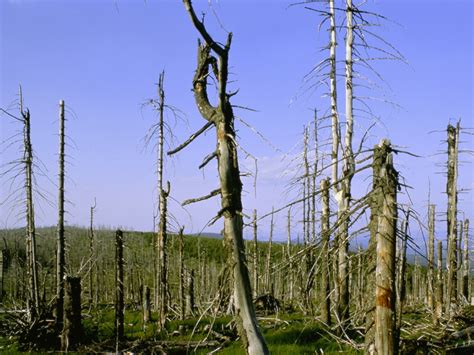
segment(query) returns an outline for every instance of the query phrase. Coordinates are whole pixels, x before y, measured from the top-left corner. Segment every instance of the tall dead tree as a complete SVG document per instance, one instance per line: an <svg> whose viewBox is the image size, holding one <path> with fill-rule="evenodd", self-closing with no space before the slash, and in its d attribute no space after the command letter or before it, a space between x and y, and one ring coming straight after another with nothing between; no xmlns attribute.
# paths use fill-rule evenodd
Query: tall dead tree
<svg viewBox="0 0 474 355"><path fill-rule="evenodd" d="M64 224L64 201L65 203L64 192L65 164L65 123L64 102L62 99L59 105L60 109L59 122L59 167L58 200L58 214L57 237L57 247L56 284L56 326L59 331L61 330L62 326L64 307L64 287L65 265L65 247Z"/></svg>
<svg viewBox="0 0 474 355"><path fill-rule="evenodd" d="M379 168L374 166L374 174L377 173L378 186L378 190L374 191L377 199L377 229L376 234L377 252L376 271L375 275L376 279L375 302L376 307L375 312L375 354L394 354L396 350L395 313L395 261L396 241L397 219L397 196L398 174L393 166L390 142L384 139L376 149L380 151L381 156ZM377 164L376 159L373 164Z"/></svg>
<svg viewBox="0 0 474 355"><path fill-rule="evenodd" d="M26 240L27 262L27 269L29 288L28 308L30 321L38 316L40 311L40 303L37 266L36 243L36 235L35 220L33 198L33 150L31 142L31 118L29 109L24 110L23 106L22 91L20 86L19 96L21 120L23 124L23 161L25 165L25 169L26 211Z"/></svg>
<svg viewBox="0 0 474 355"><path fill-rule="evenodd" d="M428 294L428 306L434 314L434 278L434 269L435 235L435 205L430 204L428 214L428 254L427 252L428 260L428 269L427 273L428 289L427 296Z"/></svg>
<svg viewBox="0 0 474 355"><path fill-rule="evenodd" d="M197 67L193 82L194 95L197 106L203 118L207 121L204 130L213 125L216 127L217 139L217 148L207 161L217 157L220 188L210 196L221 195L221 208L217 217L224 217L224 237L232 247L235 311L238 329L247 354L268 354L268 348L259 329L252 300L252 293L245 255L245 248L243 237L242 204L241 198L242 186L239 169L236 137L234 127L234 116L230 99L232 95L227 93L228 67L229 53L233 34L229 33L225 45L218 44L206 30L204 23L197 18L190 0L182 0L194 26L203 38L205 43L198 43L198 56ZM209 101L207 90L207 79L209 75L209 67L211 67L218 85L218 106L213 106Z"/></svg>
<svg viewBox="0 0 474 355"><path fill-rule="evenodd" d="M458 155L459 133L460 126L458 122L457 127L448 124L447 133L448 152L447 173L447 185L446 190L448 199L447 210L447 239L448 243L447 268L447 290L446 309L449 316L452 316L457 304L457 189L458 167Z"/></svg>
<svg viewBox="0 0 474 355"><path fill-rule="evenodd" d="M116 232L115 245L115 343L117 353L120 349L121 343L123 339L124 335L124 274L123 243L123 233L119 228Z"/></svg>
<svg viewBox="0 0 474 355"><path fill-rule="evenodd" d="M158 234L158 251L159 259L158 272L159 280L158 278L159 304L159 319L158 326L159 331L163 330L165 326L168 312L168 273L167 250L166 246L167 240L167 201L170 191L170 183L167 181L167 190L161 189L160 198L160 216Z"/></svg>
<svg viewBox="0 0 474 355"><path fill-rule="evenodd" d="M343 154L343 163L341 181L341 188L337 196L338 208L338 220L341 221L338 231L338 277L339 291L338 314L343 326L349 317L349 280L348 263L349 215L349 210L351 198L351 184L355 166L352 144L353 138L353 65L353 11L352 0L346 0L346 36L345 51L346 55L345 64L345 114L346 118L345 131L345 144Z"/></svg>

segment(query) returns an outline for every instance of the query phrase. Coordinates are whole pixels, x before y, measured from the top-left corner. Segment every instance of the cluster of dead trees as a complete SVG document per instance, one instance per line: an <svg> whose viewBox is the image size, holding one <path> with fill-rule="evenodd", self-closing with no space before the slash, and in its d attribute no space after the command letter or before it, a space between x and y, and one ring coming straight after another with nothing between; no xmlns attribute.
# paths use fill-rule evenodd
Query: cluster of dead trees
<svg viewBox="0 0 474 355"><path fill-rule="evenodd" d="M216 149L203 160L200 169L216 159L220 186L205 196L183 201L184 205L220 196L221 208L209 224L223 219L223 239L225 254L221 264L210 262L210 257L200 250L192 268L186 261L184 227L169 241L167 203L172 184L163 182L165 129L164 112L169 106L165 103L164 72L159 76L158 99L151 102L158 113L158 121L152 130L157 139L157 176L159 213L150 258L153 264L148 268L130 251L124 251L124 232L117 230L115 236L115 257L106 264L94 226L95 202L90 211L90 227L88 233L88 261L81 263L76 276L67 264L65 230L65 103L60 101L58 208L58 222L56 236L55 290L53 296L55 327L62 350L74 350L81 336L81 293L87 292L89 306L113 300L115 311L116 350L120 351L124 336L124 312L126 303L136 302L143 312L143 327L150 323L152 310L158 313L157 332L166 332L167 321L174 317L182 319L211 311L233 313L246 354L268 354L268 348L260 330L253 301L257 299L276 312L300 308L304 313L318 317L326 326L333 326L338 336L351 342L346 331L363 325L366 353L395 354L399 348L404 305L426 303L435 323L453 317L461 306L470 301L469 238L469 220L458 221L457 189L460 124L448 127L446 262L444 266L442 241L438 241L436 262L435 257L435 205L429 204L428 241L425 269L416 263L414 267L407 264L407 247L409 243L409 217L414 211L402 209L396 197L403 186L394 165L393 154L402 152L385 139L370 149L365 147L366 133L354 151L354 104L358 97L355 92L356 65L369 66L367 58L361 58L358 46L382 52L390 58L404 59L391 45L387 51L371 46L366 40L368 23L364 16L379 16L358 8L348 0L344 8L337 8L332 0L328 0L325 9L310 8L322 14L329 25L328 56L313 69L310 77L329 84L329 114L319 119L315 110L313 125L314 149L311 154L309 126L304 128L303 172L295 179L301 186L301 195L292 202L259 217L255 209L251 223L245 224L242 200L242 185L233 109L228 81L232 33L228 34L224 43L215 40L198 17L190 0L183 0L184 6L201 39L198 44L196 69L192 84L196 106L205 121L203 127L167 155L177 154L210 128L216 129ZM47 312L46 300L40 298L41 286L39 277L33 199L33 153L30 134L30 111L24 108L21 93L19 116L4 112L23 124L23 157L17 163L24 175L26 231L26 255L23 267L28 286L24 288L29 322L36 322ZM344 13L344 121L340 116L337 81L339 74L337 47L338 15ZM288 211L288 241L286 245L273 245L274 218L283 211ZM320 159L318 123L325 119L330 121L330 159ZM291 208L302 207L302 244L293 245L294 233L291 223ZM373 178L368 194L358 198L353 197L353 182L366 172ZM370 235L368 249L349 253L349 243L354 236L365 231ZM271 216L269 241L265 248L258 241L258 222ZM217 84L217 102L211 104L207 90L211 76ZM243 232L245 226L253 228L253 242L244 243ZM105 275L112 268L116 272L111 286ZM82 288L80 274L88 276L88 286ZM3 288L3 267L0 273L0 284ZM367 224L362 219L370 214ZM179 302L171 302L175 294Z"/></svg>

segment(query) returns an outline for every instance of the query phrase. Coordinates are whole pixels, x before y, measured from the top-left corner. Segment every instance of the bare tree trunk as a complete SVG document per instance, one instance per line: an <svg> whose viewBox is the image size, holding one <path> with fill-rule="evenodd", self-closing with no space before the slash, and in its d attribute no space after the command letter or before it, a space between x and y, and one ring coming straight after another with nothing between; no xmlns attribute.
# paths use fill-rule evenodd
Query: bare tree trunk
<svg viewBox="0 0 474 355"><path fill-rule="evenodd" d="M338 196L338 220L342 221L338 230L338 276L339 290L338 313L342 326L345 327L349 316L349 275L348 271L349 223L349 206L351 198L351 183L354 170L354 160L352 147L353 133L353 85L352 81L353 75L353 57L352 53L353 49L353 13L352 0L346 0L346 66L345 71L346 89L345 101L346 117L345 144L342 174L341 189Z"/></svg>
<svg viewBox="0 0 474 355"><path fill-rule="evenodd" d="M159 304L160 306L162 301L161 278L161 256L162 242L161 238L163 225L161 225L163 216L162 210L163 182L163 171L164 139L164 109L165 105L164 100L164 87L163 89L164 72L159 74L158 89L158 112L159 116L158 127L157 158L157 166L158 200L159 216L156 239L156 275L154 295L155 300L154 305L156 310L159 310ZM165 222L166 220L166 216L164 216Z"/></svg>
<svg viewBox="0 0 474 355"><path fill-rule="evenodd" d="M115 277L116 275L115 286L116 291L115 294L115 331L116 351L118 352L120 348L124 335L124 272L123 268L124 264L123 253L123 233L119 228L116 232L116 238L115 242L116 246L115 263Z"/></svg>
<svg viewBox="0 0 474 355"><path fill-rule="evenodd" d="M435 294L436 298L436 308L435 312L437 321L442 317L443 309L443 277L442 254L442 241L438 241L437 251L438 255L437 260L437 269L436 292Z"/></svg>
<svg viewBox="0 0 474 355"><path fill-rule="evenodd" d="M403 307L405 302L406 286L406 256L407 246L408 232L409 218L410 212L408 211L405 218L402 223L402 229L401 227L402 237L399 251L398 264L398 268L396 276L396 318L395 341L395 345L396 349L395 353L398 353L398 349L399 345L401 328L402 323Z"/></svg>
<svg viewBox="0 0 474 355"><path fill-rule="evenodd" d="M457 303L457 187L458 165L458 151L459 129L459 122L456 128L449 124L447 129L448 137L448 165L447 193L448 197L447 220L448 244L447 267L447 292L448 296L446 300L446 307L448 315L451 317L454 313Z"/></svg>
<svg viewBox="0 0 474 355"><path fill-rule="evenodd" d="M94 211L96 207L96 203L94 201L94 205L90 207L90 215L89 238L89 263L90 267L89 272L89 301L90 307L95 299L95 305L97 308L98 298L96 293L96 297L94 298L93 282L94 278L94 267L96 262L95 258L94 243L95 238L94 233L94 229L93 225L94 221ZM97 276L97 269L96 274Z"/></svg>
<svg viewBox="0 0 474 355"><path fill-rule="evenodd" d="M434 244L435 222L435 205L431 204L429 205L428 218L428 252L427 254L428 258L428 273L427 277L428 283L428 290L427 294L428 298L428 306L433 313L435 318L434 307L434 248L435 248Z"/></svg>
<svg viewBox="0 0 474 355"><path fill-rule="evenodd" d="M184 237L183 235L184 227L181 227L179 233L179 270L180 268L179 275L179 292L180 312L180 316L181 320L185 320L185 278L184 255Z"/></svg>
<svg viewBox="0 0 474 355"><path fill-rule="evenodd" d="M320 185L320 189L322 192L322 205L321 228L321 265L321 292L322 290L321 299L322 304L321 309L321 321L328 325L331 325L330 302L330 277L329 247L330 231L329 233L330 226L329 192L329 178L321 180Z"/></svg>
<svg viewBox="0 0 474 355"><path fill-rule="evenodd" d="M147 286L143 286L142 293L142 297L143 317L143 328L144 332L147 326L147 325L151 319L151 307L150 292L150 288Z"/></svg>
<svg viewBox="0 0 474 355"><path fill-rule="evenodd" d="M469 246L469 219L465 219L464 224L464 232L463 257L462 280L462 293L465 300L470 305L469 292L469 275L470 269Z"/></svg>
<svg viewBox="0 0 474 355"><path fill-rule="evenodd" d="M57 237L57 254L56 277L56 327L58 331L61 331L63 319L64 305L64 287L65 265L65 247L64 224L64 183L65 171L64 167L65 159L65 125L64 102L63 100L60 101L59 134L60 141L59 144L59 168L58 199L58 214Z"/></svg>
<svg viewBox="0 0 474 355"><path fill-rule="evenodd" d="M75 351L83 336L83 330L81 322L81 281L80 277L74 277L68 276L65 280L65 294L63 327L61 337L61 351Z"/></svg>
<svg viewBox="0 0 474 355"><path fill-rule="evenodd" d="M253 295L255 299L258 295L259 290L258 279L258 251L257 230L258 226L257 225L257 211L258 210L254 209L253 214L253 246L254 244L253 252L254 250L253 259L253 287L254 285L253 294Z"/></svg>
<svg viewBox="0 0 474 355"><path fill-rule="evenodd" d="M272 249L274 221L274 209L272 208L271 220L270 225L270 231L268 245L266 261L266 293L268 294L272 294L274 280L272 269Z"/></svg>
<svg viewBox="0 0 474 355"><path fill-rule="evenodd" d="M229 100L230 96L226 91L228 72L228 58L232 37L230 32L225 45L217 44L208 33L203 24L196 16L190 0L182 0L193 24L204 39L207 44L198 46L198 61L193 86L196 103L203 118L215 125L217 130L217 148L216 153L220 183L221 204L222 208L218 215L224 217L224 237L233 247L233 266L235 310L238 330L247 354L268 354L268 348L259 329L252 300L252 293L245 255L245 248L243 238L242 203L241 198L242 185L239 170L236 137L234 127L234 116L231 104ZM210 104L207 94L207 78L210 65L212 67L218 83L218 105L215 107ZM211 48L218 58L216 66L216 58L210 55Z"/></svg>
<svg viewBox="0 0 474 355"><path fill-rule="evenodd" d="M40 303L37 266L36 247L36 235L34 211L33 200L33 151L31 141L31 122L29 110L24 111L23 107L21 87L20 88L20 111L24 125L23 133L24 145L25 179L26 199L26 218L27 226L26 230L27 234L26 238L27 260L27 269L29 284L29 317L31 321L39 315L40 307Z"/></svg>
<svg viewBox="0 0 474 355"><path fill-rule="evenodd" d="M395 299L394 295L395 285L395 253L397 221L397 195L398 174L393 167L392 156L390 152L390 143L384 140L378 149L384 150L388 153L382 161L379 171L380 188L377 192L379 203L378 225L376 237L377 243L376 289L375 334L375 352L378 354L394 354L396 350L395 341Z"/></svg>
<svg viewBox="0 0 474 355"><path fill-rule="evenodd" d="M287 224L287 257L288 267L289 289L289 302L290 306L293 302L294 292L294 276L292 260L292 255L291 228L291 209L288 209Z"/></svg>
<svg viewBox="0 0 474 355"><path fill-rule="evenodd" d="M193 316L195 307L194 286L194 270L191 269L187 274L187 287L186 300L186 304L185 306L186 310L185 312L186 316Z"/></svg>

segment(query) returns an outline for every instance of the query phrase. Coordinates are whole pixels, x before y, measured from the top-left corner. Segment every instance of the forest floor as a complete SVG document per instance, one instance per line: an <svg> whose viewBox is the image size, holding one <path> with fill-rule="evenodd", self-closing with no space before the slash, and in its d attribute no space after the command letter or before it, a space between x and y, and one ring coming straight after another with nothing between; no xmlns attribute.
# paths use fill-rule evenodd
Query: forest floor
<svg viewBox="0 0 474 355"><path fill-rule="evenodd" d="M201 354L244 354L242 344L237 335L235 324L230 316L214 318L205 317L168 321L165 333L157 334L156 327L156 319L153 313L148 327L143 327L141 312L137 310L126 310L125 315L125 337L120 347L122 351L131 353L180 354L194 353ZM259 314L259 323L266 341L272 354L363 354L363 329L352 329L341 337L336 336L335 329L327 327L315 318L298 313ZM411 307L405 312L403 320L401 354L474 354L473 343L469 340L473 334L468 330L474 326L474 307L466 307L459 316L448 323L434 325L429 314L420 307ZM83 311L84 334L77 353L89 353L115 352L116 346L114 335L114 307L104 307L99 311ZM20 317L0 313L0 353L14 353L30 351L42 352L55 350L54 332L46 327L39 332L43 335L34 340L24 332L17 330L15 336L13 321ZM458 331L468 329L463 333Z"/></svg>

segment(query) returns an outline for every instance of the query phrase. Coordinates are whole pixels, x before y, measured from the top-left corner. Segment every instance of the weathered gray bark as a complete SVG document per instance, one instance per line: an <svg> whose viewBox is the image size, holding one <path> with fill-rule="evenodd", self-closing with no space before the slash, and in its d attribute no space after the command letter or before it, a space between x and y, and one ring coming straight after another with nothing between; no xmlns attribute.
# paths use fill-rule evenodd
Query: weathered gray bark
<svg viewBox="0 0 474 355"><path fill-rule="evenodd" d="M457 303L457 188L458 166L458 152L459 130L459 122L457 127L448 124L447 133L448 152L447 173L447 185L446 190L448 198L447 215L447 239L448 243L447 268L447 288L446 309L449 316L453 316Z"/></svg>
<svg viewBox="0 0 474 355"><path fill-rule="evenodd" d="M437 272L436 289L435 294L436 298L436 302L435 313L437 322L442 317L443 309L443 277L442 254L442 241L438 241L437 250Z"/></svg>
<svg viewBox="0 0 474 355"><path fill-rule="evenodd" d="M158 267L159 282L158 286L159 292L159 314L158 331L161 331L165 327L168 311L168 277L167 246L166 248L167 238L167 201L170 191L170 185L168 181L166 192L162 187L160 195L160 217L158 235L159 269Z"/></svg>
<svg viewBox="0 0 474 355"><path fill-rule="evenodd" d="M329 252L330 226L329 191L329 178L321 180L320 185L320 189L322 192L322 204L321 227L321 255L320 259L322 264L321 269L321 321L328 325L331 325L330 302L330 271Z"/></svg>
<svg viewBox="0 0 474 355"><path fill-rule="evenodd" d="M115 339L116 349L117 353L120 349L121 343L123 341L124 333L124 275L123 242L123 233L119 228L116 232L115 248L116 246L115 255L115 323Z"/></svg>
<svg viewBox="0 0 474 355"><path fill-rule="evenodd" d="M187 288L185 304L185 315L188 316L193 316L194 314L195 307L194 286L194 270L191 269L187 274Z"/></svg>
<svg viewBox="0 0 474 355"><path fill-rule="evenodd" d="M164 71L159 75L158 90L158 98L159 96L158 109L159 118L158 127L158 142L157 146L158 152L157 162L158 188L159 220L157 231L158 231L156 243L157 268L155 296L155 307L158 311L159 320L158 321L158 331L160 332L164 329L167 317L168 309L168 291L167 268L167 252L166 248L167 232L167 200L170 190L170 185L168 181L166 191L163 187L164 139L164 115L165 103L164 80Z"/></svg>
<svg viewBox="0 0 474 355"><path fill-rule="evenodd" d="M401 229L402 237L398 254L398 261L396 277L396 318L395 341L395 345L396 349L395 353L397 353L400 339L402 322L403 308L405 303L406 287L406 258L407 244L408 234L409 216L410 214L409 209L404 220L403 220Z"/></svg>
<svg viewBox="0 0 474 355"><path fill-rule="evenodd" d="M33 151L31 141L31 121L29 109L23 110L22 92L20 87L20 112L24 126L23 131L24 154L25 174L26 206L26 240L27 262L27 269L29 289L29 296L28 300L29 308L29 317L31 321L39 315L40 307L36 250L36 235L34 209L33 198Z"/></svg>
<svg viewBox="0 0 474 355"><path fill-rule="evenodd" d="M58 216L57 235L56 286L56 326L59 332L61 331L63 318L64 306L64 287L65 265L65 247L64 224L64 203L65 199L64 195L65 161L65 125L64 102L63 100L60 101L59 130L59 167L58 198Z"/></svg>
<svg viewBox="0 0 474 355"><path fill-rule="evenodd" d="M375 352L378 354L394 354L396 350L395 341L395 267L395 255L397 220L397 193L398 175L393 166L390 144L387 140L382 142L378 149L387 151L387 154L381 162L378 179L380 179L380 189L376 192L379 200L378 226L376 235L377 247L376 282L376 288L375 297L376 301L375 320Z"/></svg>
<svg viewBox="0 0 474 355"><path fill-rule="evenodd" d="M65 288L64 311L63 327L61 337L61 351L74 351L80 343L83 336L83 330L81 320L81 281L80 277L73 277L69 276L65 278Z"/></svg>
<svg viewBox="0 0 474 355"><path fill-rule="evenodd" d="M338 207L338 220L342 221L338 229L338 282L339 286L338 315L343 326L345 326L349 316L349 277L348 268L349 226L350 220L348 215L351 198L351 183L355 166L352 146L353 134L353 53L353 13L352 0L346 0L346 40L345 47L346 51L345 68L345 113L346 117L345 134L345 144L343 154L343 164L340 190L337 197Z"/></svg>
<svg viewBox="0 0 474 355"><path fill-rule="evenodd" d="M198 60L197 67L193 82L195 100L202 117L215 125L217 132L217 147L216 152L221 192L221 210L218 215L224 217L224 238L232 244L235 310L238 330L246 352L250 354L268 354L268 348L258 327L252 299L252 293L245 255L245 248L243 238L242 206L241 197L242 186L239 170L236 137L234 127L234 116L228 94L226 90L228 75L228 58L232 37L230 32L225 45L221 45L214 41L205 28L203 23L197 18L190 0L182 0L193 24L204 39L206 44L198 46ZM207 93L207 77L209 73L209 66L212 66L218 85L218 105L215 107L210 104ZM217 55L217 59L210 55L211 49Z"/></svg>
<svg viewBox="0 0 474 355"><path fill-rule="evenodd" d="M462 285L462 293L465 300L468 304L470 303L469 294L469 275L470 269L469 246L469 219L465 219L464 223L463 248L463 252Z"/></svg>

